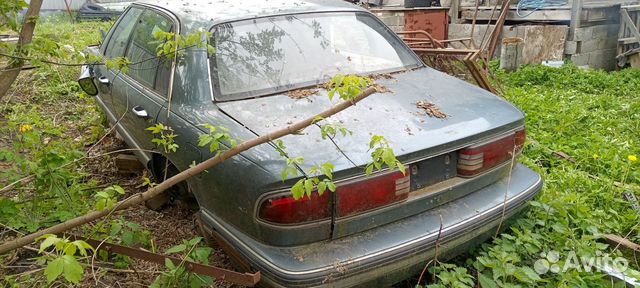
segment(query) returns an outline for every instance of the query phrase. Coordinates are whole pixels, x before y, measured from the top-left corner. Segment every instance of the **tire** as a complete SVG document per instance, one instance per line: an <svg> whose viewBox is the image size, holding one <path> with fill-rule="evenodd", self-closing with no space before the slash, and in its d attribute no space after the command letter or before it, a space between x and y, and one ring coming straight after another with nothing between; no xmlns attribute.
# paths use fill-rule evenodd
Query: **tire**
<svg viewBox="0 0 640 288"><path fill-rule="evenodd" d="M188 185L185 180L182 182L178 183L155 197L146 201L145 206L150 209L156 211L162 210L166 205L174 202L178 199L188 199L192 198ZM165 166L166 168L166 177L167 179L181 172L170 162L166 163L166 158L154 155L152 162L151 171L154 177L156 183L160 183L164 181L165 175Z"/></svg>
<svg viewBox="0 0 640 288"><path fill-rule="evenodd" d="M431 0L405 0L404 8L426 7L431 7Z"/></svg>

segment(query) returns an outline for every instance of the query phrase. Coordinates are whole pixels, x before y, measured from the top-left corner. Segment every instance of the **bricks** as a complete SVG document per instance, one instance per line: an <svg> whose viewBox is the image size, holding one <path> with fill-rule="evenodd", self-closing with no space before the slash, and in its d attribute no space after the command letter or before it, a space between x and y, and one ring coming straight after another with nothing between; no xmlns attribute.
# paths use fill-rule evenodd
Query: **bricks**
<svg viewBox="0 0 640 288"><path fill-rule="evenodd" d="M616 65L615 58L617 54L617 49L609 49L597 50L597 51L571 55L570 60L579 66L588 66L592 68L597 69L614 70Z"/></svg>

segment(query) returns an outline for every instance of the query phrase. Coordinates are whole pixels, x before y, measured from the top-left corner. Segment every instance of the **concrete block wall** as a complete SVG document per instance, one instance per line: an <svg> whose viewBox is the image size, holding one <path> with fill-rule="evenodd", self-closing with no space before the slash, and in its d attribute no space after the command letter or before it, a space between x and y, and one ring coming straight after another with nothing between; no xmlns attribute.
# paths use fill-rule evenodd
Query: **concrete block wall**
<svg viewBox="0 0 640 288"><path fill-rule="evenodd" d="M399 32L404 31L405 23L405 15L403 11L392 11L389 10L385 11L377 11L373 13L384 22L388 26L395 32Z"/></svg>
<svg viewBox="0 0 640 288"><path fill-rule="evenodd" d="M575 28L574 39L566 41L565 50L566 57L579 66L588 66L597 69L613 70L616 68L617 42L620 24L608 24L604 25L598 25L586 27Z"/></svg>

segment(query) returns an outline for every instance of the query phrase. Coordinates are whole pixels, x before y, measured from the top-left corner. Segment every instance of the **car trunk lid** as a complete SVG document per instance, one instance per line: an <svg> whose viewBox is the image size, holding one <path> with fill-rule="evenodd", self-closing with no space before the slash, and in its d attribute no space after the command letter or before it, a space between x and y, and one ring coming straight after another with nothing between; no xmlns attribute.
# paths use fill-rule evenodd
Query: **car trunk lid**
<svg viewBox="0 0 640 288"><path fill-rule="evenodd" d="M353 131L353 135L339 136L332 140L323 140L319 128L312 126L302 131L301 135L290 135L281 139L290 157L304 156L304 164L300 165L302 170L306 171L313 166L328 162L334 164L336 179L347 179L362 176L366 165L371 162L371 152L368 145L373 135L380 135L389 140L399 160L404 163L413 163L409 169L416 167L420 172L407 179L411 191L437 184L456 176L457 150L491 137L523 126L523 113L504 100L479 88L429 68L424 68L379 78L376 83L386 88L387 92L370 96L354 106L326 120L330 123L338 123ZM285 94L245 100L218 103L220 109L257 134L262 135L308 117L315 115L331 107L337 100L329 101L326 90L317 88L317 94L306 98L296 99L295 94ZM374 211L341 217L339 211L350 211L344 196L334 195L334 238L347 235L424 211L428 206L410 205L401 209L395 208L378 209ZM446 118L432 117L426 114L424 109L418 107L420 102L433 104L434 108L446 114ZM370 217L372 213L382 216L389 214L395 217ZM403 189L401 177L393 180ZM357 225L367 218L376 220ZM348 185L346 181L339 185Z"/></svg>

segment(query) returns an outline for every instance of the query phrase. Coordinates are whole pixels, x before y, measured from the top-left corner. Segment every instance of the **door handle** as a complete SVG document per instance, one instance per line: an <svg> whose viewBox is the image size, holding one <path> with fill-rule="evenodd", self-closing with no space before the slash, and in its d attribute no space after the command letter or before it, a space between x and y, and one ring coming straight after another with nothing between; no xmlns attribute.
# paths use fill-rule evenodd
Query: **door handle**
<svg viewBox="0 0 640 288"><path fill-rule="evenodd" d="M149 116L146 110L143 108L139 106L136 106L132 108L132 111L137 117L142 118L146 118Z"/></svg>
<svg viewBox="0 0 640 288"><path fill-rule="evenodd" d="M105 76L100 76L98 79L99 83L106 85L109 85L110 83L109 79Z"/></svg>

